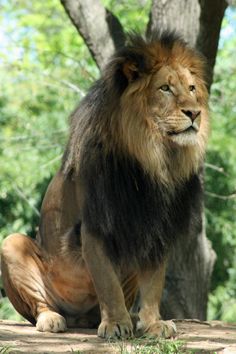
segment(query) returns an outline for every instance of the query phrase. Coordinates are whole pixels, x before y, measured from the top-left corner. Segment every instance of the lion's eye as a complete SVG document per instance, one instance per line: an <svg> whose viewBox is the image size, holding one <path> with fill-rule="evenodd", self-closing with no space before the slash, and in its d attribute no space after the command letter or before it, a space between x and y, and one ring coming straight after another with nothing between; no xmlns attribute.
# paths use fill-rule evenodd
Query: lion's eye
<svg viewBox="0 0 236 354"><path fill-rule="evenodd" d="M194 85L190 85L189 88L190 93L191 92L195 92L196 90L195 86Z"/></svg>
<svg viewBox="0 0 236 354"><path fill-rule="evenodd" d="M160 88L161 90L166 92L169 91L170 91L170 89L169 85L162 85Z"/></svg>

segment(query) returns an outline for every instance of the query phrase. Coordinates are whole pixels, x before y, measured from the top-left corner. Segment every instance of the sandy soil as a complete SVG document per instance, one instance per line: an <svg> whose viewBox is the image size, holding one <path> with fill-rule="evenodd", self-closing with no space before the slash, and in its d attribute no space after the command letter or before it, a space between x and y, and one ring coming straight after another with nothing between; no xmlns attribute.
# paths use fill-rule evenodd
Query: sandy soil
<svg viewBox="0 0 236 354"><path fill-rule="evenodd" d="M50 353L88 353L122 353L122 349L124 345L128 353L136 353L132 350L133 346L129 342L125 343L107 343L96 336L96 332L92 330L73 329L65 333L57 333L57 334L37 332L33 326L25 322L18 323L18 322L0 320L0 353L39 353L43 354ZM180 354L192 349L194 354L203 353L213 353L236 354L236 325L224 324L221 322L202 322L191 320L185 320L183 321L176 321L178 332L177 340L184 340L184 346L185 350L181 349Z"/></svg>

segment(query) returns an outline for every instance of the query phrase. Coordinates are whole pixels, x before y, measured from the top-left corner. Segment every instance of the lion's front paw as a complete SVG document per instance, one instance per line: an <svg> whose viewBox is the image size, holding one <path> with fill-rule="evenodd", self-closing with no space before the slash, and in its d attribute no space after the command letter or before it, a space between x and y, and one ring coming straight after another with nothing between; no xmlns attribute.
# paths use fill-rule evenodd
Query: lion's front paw
<svg viewBox="0 0 236 354"><path fill-rule="evenodd" d="M133 336L133 326L131 321L121 322L123 321L117 322L102 321L98 328L98 336L102 338L109 339L117 339L117 338L121 339L129 338Z"/></svg>
<svg viewBox="0 0 236 354"><path fill-rule="evenodd" d="M175 336L177 332L176 326L174 322L170 320L169 321L165 321L159 320L151 325L145 326L143 325L141 321L137 324L137 331L138 335L147 335L153 337L171 338Z"/></svg>
<svg viewBox="0 0 236 354"><path fill-rule="evenodd" d="M47 311L40 313L40 314L37 319L36 328L38 331L43 332L54 332L54 333L58 332L62 332L66 331L67 327L65 318L59 314L55 312L51 311Z"/></svg>

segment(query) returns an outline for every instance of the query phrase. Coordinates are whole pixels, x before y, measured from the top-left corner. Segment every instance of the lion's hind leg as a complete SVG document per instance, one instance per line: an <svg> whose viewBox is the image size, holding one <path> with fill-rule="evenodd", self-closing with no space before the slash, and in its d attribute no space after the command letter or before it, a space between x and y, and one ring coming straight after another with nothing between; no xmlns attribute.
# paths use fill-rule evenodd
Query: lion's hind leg
<svg viewBox="0 0 236 354"><path fill-rule="evenodd" d="M15 308L21 315L32 323L36 324L36 328L40 331L61 332L66 331L66 320L57 311L56 303L54 303L50 285L46 277L48 265L42 254L41 250L35 242L27 236L20 234L14 234L7 237L4 241L2 246L1 259L2 276L4 287L9 298Z"/></svg>

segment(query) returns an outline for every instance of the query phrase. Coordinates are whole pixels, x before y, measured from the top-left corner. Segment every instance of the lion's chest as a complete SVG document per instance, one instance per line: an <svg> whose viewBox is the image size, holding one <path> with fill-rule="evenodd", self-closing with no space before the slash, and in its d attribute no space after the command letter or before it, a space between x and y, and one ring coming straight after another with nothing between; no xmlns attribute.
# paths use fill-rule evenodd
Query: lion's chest
<svg viewBox="0 0 236 354"><path fill-rule="evenodd" d="M83 213L83 219L89 231L93 233L95 237L102 239L109 254L113 261L136 263L142 266L159 262L180 234L188 231L191 212L198 207L198 199L200 184L196 175L192 179L176 189L171 197L166 188L151 180L134 161L115 159L110 155L106 160L97 158L87 169L84 174L85 196L85 201Z"/></svg>

